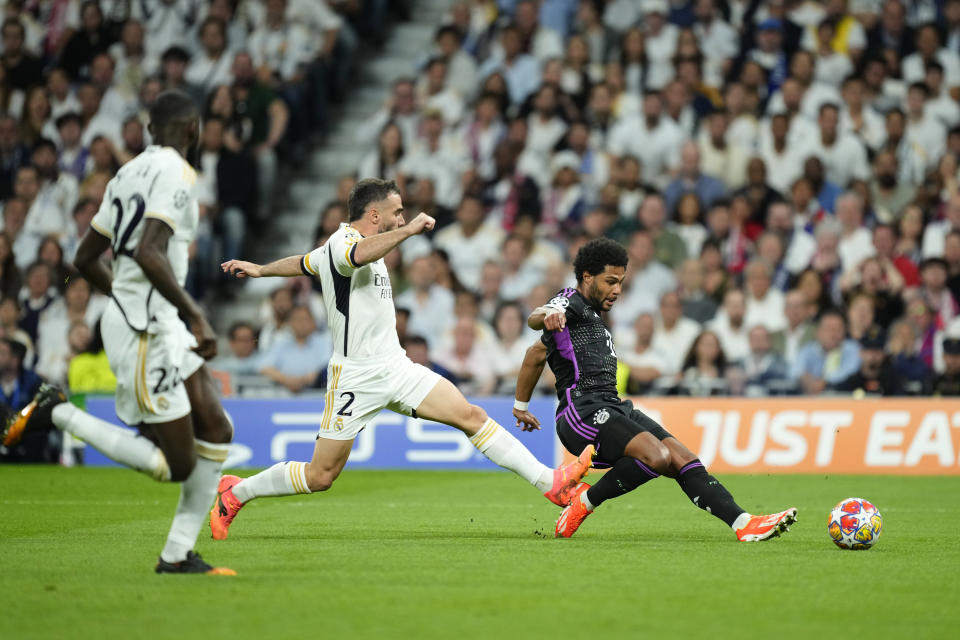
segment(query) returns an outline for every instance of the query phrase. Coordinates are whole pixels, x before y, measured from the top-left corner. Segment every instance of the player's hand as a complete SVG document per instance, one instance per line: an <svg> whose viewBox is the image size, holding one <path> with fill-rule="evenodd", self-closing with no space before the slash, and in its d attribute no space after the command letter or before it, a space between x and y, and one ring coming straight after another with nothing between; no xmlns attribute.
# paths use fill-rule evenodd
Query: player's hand
<svg viewBox="0 0 960 640"><path fill-rule="evenodd" d="M545 316L543 322L545 329L551 331L560 331L564 329L566 322L566 314L560 311L555 311Z"/></svg>
<svg viewBox="0 0 960 640"><path fill-rule="evenodd" d="M540 422L533 414L528 411L522 411L514 408L512 412L514 417L516 418L516 426L521 428L525 432L540 430Z"/></svg>
<svg viewBox="0 0 960 640"><path fill-rule="evenodd" d="M228 273L239 278L249 277L254 278L261 277L261 265L249 262L237 260L230 260L221 264L221 267L224 273Z"/></svg>
<svg viewBox="0 0 960 640"><path fill-rule="evenodd" d="M417 235L433 229L435 225L435 219L427 214L422 212L421 211L407 226L412 235Z"/></svg>
<svg viewBox="0 0 960 640"><path fill-rule="evenodd" d="M203 315L191 320L190 327L192 333L196 339L197 345L193 351L208 361L217 355L217 340L216 335L212 327Z"/></svg>

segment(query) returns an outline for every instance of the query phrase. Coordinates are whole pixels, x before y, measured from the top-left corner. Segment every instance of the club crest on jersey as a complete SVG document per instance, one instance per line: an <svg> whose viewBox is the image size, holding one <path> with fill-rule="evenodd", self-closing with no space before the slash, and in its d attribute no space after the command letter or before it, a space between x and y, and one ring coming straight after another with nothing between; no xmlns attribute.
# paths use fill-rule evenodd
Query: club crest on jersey
<svg viewBox="0 0 960 640"><path fill-rule="evenodd" d="M187 204L189 200L189 196L186 190L180 189L175 192L173 199L174 206L179 209L183 209Z"/></svg>
<svg viewBox="0 0 960 640"><path fill-rule="evenodd" d="M594 424L598 425L602 425L609 419L610 415L608 411L605 408L598 411L594 416L593 420Z"/></svg>

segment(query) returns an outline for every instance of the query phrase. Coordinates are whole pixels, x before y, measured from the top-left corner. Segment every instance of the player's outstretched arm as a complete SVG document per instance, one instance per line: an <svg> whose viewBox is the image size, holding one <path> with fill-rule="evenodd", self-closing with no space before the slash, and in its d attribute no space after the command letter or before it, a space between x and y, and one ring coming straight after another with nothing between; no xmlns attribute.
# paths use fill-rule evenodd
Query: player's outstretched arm
<svg viewBox="0 0 960 640"><path fill-rule="evenodd" d="M513 414L517 421L516 425L526 432L540 429L540 422L526 407L541 376L546 362L546 346L538 340L527 349L518 377L515 394L515 406L513 410Z"/></svg>
<svg viewBox="0 0 960 640"><path fill-rule="evenodd" d="M147 218L141 238L134 253L134 258L147 278L160 294L176 307L189 324L191 331L197 339L197 347L193 350L206 359L212 358L217 354L216 335L199 306L193 299L178 283L166 253L168 243L173 234L173 229L165 223L155 218Z"/></svg>
<svg viewBox="0 0 960 640"><path fill-rule="evenodd" d="M357 243L353 254L353 258L357 266L377 261L408 238L433 229L435 222L434 218L421 212L410 223L388 232L381 233L363 238Z"/></svg>
<svg viewBox="0 0 960 640"><path fill-rule="evenodd" d="M231 260L221 264L222 270L239 278L249 277L253 278L266 277L293 277L303 275L301 267L303 255L296 255L283 258L264 265L238 260Z"/></svg>
<svg viewBox="0 0 960 640"><path fill-rule="evenodd" d="M91 227L84 236L77 250L74 262L76 268L93 287L108 296L112 294L112 273L102 261L101 257L111 245L110 239L102 235Z"/></svg>
<svg viewBox="0 0 960 640"><path fill-rule="evenodd" d="M566 322L566 316L564 312L552 307L542 306L534 310L528 318L528 325L531 329L539 331L541 330L558 331L562 330L565 326Z"/></svg>

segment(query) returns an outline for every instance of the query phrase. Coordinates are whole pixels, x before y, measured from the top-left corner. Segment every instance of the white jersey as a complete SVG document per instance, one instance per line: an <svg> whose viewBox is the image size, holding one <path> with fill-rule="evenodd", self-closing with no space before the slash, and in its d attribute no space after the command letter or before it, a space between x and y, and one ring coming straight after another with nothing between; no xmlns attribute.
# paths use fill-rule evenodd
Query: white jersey
<svg viewBox="0 0 960 640"><path fill-rule="evenodd" d="M342 223L340 228L320 247L305 255L300 263L304 273L319 277L329 328L333 338L333 361L380 358L403 353L396 331L396 320L389 275L383 259L364 265L357 265L354 256L356 245L363 237L356 229Z"/></svg>
<svg viewBox="0 0 960 640"><path fill-rule="evenodd" d="M110 239L114 256L113 267L112 296L131 329L144 332L152 320L162 321L177 320L177 309L154 288L133 257L143 232L145 218L157 218L174 230L167 247L167 255L178 283L184 285L188 269L188 249L197 232L199 211L194 192L197 174L177 151L171 148L152 145L120 169L107 185L100 208L90 224L95 231Z"/></svg>

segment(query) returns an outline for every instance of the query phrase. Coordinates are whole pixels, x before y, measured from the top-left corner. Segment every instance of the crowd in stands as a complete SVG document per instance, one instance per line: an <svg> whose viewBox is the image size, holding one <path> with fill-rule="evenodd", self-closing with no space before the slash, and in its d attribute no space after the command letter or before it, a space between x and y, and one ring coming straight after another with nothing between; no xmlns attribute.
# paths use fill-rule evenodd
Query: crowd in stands
<svg viewBox="0 0 960 640"><path fill-rule="evenodd" d="M434 215L437 228L388 255L400 337L410 357L454 380L469 394L511 393L525 350L537 337L524 326L527 313L573 282L572 258L585 242L604 235L623 243L630 257L624 291L607 318L621 364L621 391L646 394L743 395L846 393L957 395L960 383L960 0L464 0L454 3L435 33L433 46L395 82L383 107L353 134L364 154L355 170L340 178L336 198L317 212L316 235L301 251L317 246L346 221L346 197L358 177L395 179L409 211ZM279 161L304 153L298 143L323 128L329 104L347 91L351 59L362 42L378 43L388 2L351 0L6 0L0 63L0 195L4 200L0 253L0 324L14 360L33 363L38 374L63 382L77 359L96 367L91 344L102 299L69 276L68 264L113 172L150 142L144 114L158 91L175 86L195 96L204 114L199 196L206 225L196 244L189 288L197 296L219 286L215 262L242 254L245 239L267 219ZM260 377L292 393L323 386L330 346L318 290L307 279L290 279L273 291L256 316L234 323L215 368L231 375ZM540 389L551 392L549 372Z"/></svg>
<svg viewBox="0 0 960 640"><path fill-rule="evenodd" d="M0 18L0 203L0 407L7 413L28 403L41 379L52 381L74 392L111 392L116 385L103 352L98 321L107 301L71 268L75 252L103 200L106 184L120 167L151 144L147 113L160 91L181 89L194 99L203 122L198 154L188 160L199 170L196 194L200 204L201 229L193 250L188 289L198 299L212 300L228 283L219 280L216 267L222 258L241 257L246 239L264 228L278 196L283 168L300 162L328 129L330 105L343 101L359 48L377 49L394 14L400 16L408 3L369 0L3 0ZM277 353L274 366L282 368L297 357L289 350ZM297 316L283 322L297 328Z"/></svg>
<svg viewBox="0 0 960 640"><path fill-rule="evenodd" d="M608 318L621 365L621 391L648 394L955 394L960 368L960 172L960 0L768 0L466 0L455 4L435 33L434 47L395 83L386 104L355 137L368 150L353 174L342 177L340 195L321 212L315 240L320 243L345 220L344 200L354 179L371 176L398 181L408 212L426 211L438 219L434 233L411 240L389 257L400 336L412 356L454 379L469 393L511 393L525 349L538 337L524 327L526 314L573 281L571 260L582 243L602 235L620 241L630 252L625 289ZM290 322L276 295L264 308L260 346L271 369L277 366L268 342ZM293 283L288 306L322 312L308 286ZM249 324L235 329L254 359ZM296 391L301 381L293 371L284 385Z"/></svg>

